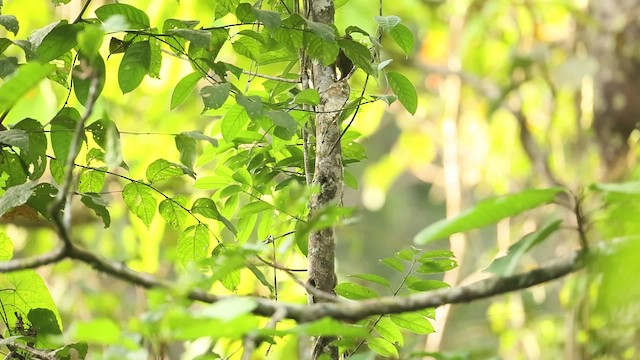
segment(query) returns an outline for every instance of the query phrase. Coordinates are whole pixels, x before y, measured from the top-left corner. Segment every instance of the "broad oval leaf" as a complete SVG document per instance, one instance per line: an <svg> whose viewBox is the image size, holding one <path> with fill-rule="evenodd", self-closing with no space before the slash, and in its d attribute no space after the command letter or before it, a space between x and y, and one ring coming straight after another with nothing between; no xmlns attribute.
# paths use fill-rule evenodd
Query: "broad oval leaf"
<svg viewBox="0 0 640 360"><path fill-rule="evenodd" d="M122 196L124 201L127 206L137 217L141 219L146 226L149 227L156 211L157 202L152 193L152 189L145 185L137 182L133 182L126 185L123 189Z"/></svg>
<svg viewBox="0 0 640 360"><path fill-rule="evenodd" d="M249 117L246 112L245 108L237 104L232 105L224 116L221 123L221 132L223 137L226 141L231 142L239 133L242 129L249 121Z"/></svg>
<svg viewBox="0 0 640 360"><path fill-rule="evenodd" d="M367 342L367 346L373 351L378 354L386 358L398 358L399 356L397 348L391 343L385 339L381 338L373 338Z"/></svg>
<svg viewBox="0 0 640 360"><path fill-rule="evenodd" d="M398 46L402 49L406 56L411 55L413 50L414 44L414 39L413 34L409 28L402 24L398 24L392 28L388 31L390 36L392 37Z"/></svg>
<svg viewBox="0 0 640 360"><path fill-rule="evenodd" d="M384 338L390 342L397 345L402 346L404 345L404 338L398 326L389 319L391 318L384 316L380 318L375 326L375 330Z"/></svg>
<svg viewBox="0 0 640 360"><path fill-rule="evenodd" d="M73 48L77 45L77 34L81 29L80 25L72 24L63 24L55 28L47 34L37 48L36 52L40 61L45 63L58 58Z"/></svg>
<svg viewBox="0 0 640 360"><path fill-rule="evenodd" d="M126 50L118 70L118 81L120 88L123 93L127 93L138 87L148 72L151 65L151 44L147 41L134 42L127 50Z"/></svg>
<svg viewBox="0 0 640 360"><path fill-rule="evenodd" d="M418 244L424 244L447 237L453 234L479 228L496 222L502 219L513 216L548 203L552 202L556 195L557 195L565 190L561 188L552 188L548 189L531 189L516 193L489 199L480 202L473 207L450 219L443 219L427 227L418 233L414 238L414 242Z"/></svg>
<svg viewBox="0 0 640 360"><path fill-rule="evenodd" d="M232 84L228 83L221 84L212 86L206 86L201 89L200 94L202 98L204 106L204 111L211 109L217 109L221 107L226 101L229 95L231 89L231 85Z"/></svg>
<svg viewBox="0 0 640 360"><path fill-rule="evenodd" d="M389 81L389 84L395 95L397 95L398 99L408 112L414 115L417 109L417 94L416 90L411 82L403 75L399 73L395 72L390 72L386 74Z"/></svg>
<svg viewBox="0 0 640 360"><path fill-rule="evenodd" d="M146 29L150 28L149 18L145 12L131 5L120 3L113 4L104 5L95 10L96 17L103 22L107 21L111 17L115 15L120 15L126 20L129 29Z"/></svg>
<svg viewBox="0 0 640 360"><path fill-rule="evenodd" d="M165 199L160 202L159 207L159 212L163 219L173 228L177 230L181 230L188 215L187 211L184 207L185 203L185 198L182 196L176 196L176 198L170 199Z"/></svg>
<svg viewBox="0 0 640 360"><path fill-rule="evenodd" d="M168 161L164 159L157 159L148 166L146 172L146 176L149 182L153 183L174 177L181 176L185 174L184 167L174 163Z"/></svg>
<svg viewBox="0 0 640 360"><path fill-rule="evenodd" d="M206 257L208 252L209 242L209 234L207 226L203 224L198 224L189 227L183 231L178 239L177 246L178 257L181 263L186 266L190 263L197 261Z"/></svg>
<svg viewBox="0 0 640 360"><path fill-rule="evenodd" d="M0 197L0 216L4 215L8 211L18 206L25 204L29 199L33 193L33 189L37 184L34 182L28 182L24 184L11 187Z"/></svg>
<svg viewBox="0 0 640 360"><path fill-rule="evenodd" d="M390 315L391 321L397 325L414 333L424 335L432 333L435 331L432 325L427 318L421 315L414 312L407 313L399 314L394 314Z"/></svg>

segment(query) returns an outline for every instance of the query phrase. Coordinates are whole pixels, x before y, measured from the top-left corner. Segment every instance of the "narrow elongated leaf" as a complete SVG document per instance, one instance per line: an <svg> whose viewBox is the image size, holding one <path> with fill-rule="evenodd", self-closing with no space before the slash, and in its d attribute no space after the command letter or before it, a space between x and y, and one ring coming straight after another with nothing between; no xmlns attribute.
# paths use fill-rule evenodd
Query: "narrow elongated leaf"
<svg viewBox="0 0 640 360"><path fill-rule="evenodd" d="M395 314L391 315L390 318L392 322L399 326L417 334L425 335L431 333L435 331L432 325L429 320L421 315L414 312L409 312L411 313Z"/></svg>
<svg viewBox="0 0 640 360"><path fill-rule="evenodd" d="M555 220L548 223L539 229L526 235L517 242L509 247L507 255L506 255L495 260L486 270L499 275L506 276L512 275L515 270L520 258L532 248L546 240L549 236L559 229L562 222L561 220Z"/></svg>
<svg viewBox="0 0 640 360"><path fill-rule="evenodd" d="M418 233L414 238L414 242L418 244L423 244L440 239L445 238L453 234L479 228L496 222L502 219L513 216L548 203L552 202L556 195L564 191L562 188L551 188L549 189L532 189L513 194L507 195L485 200L480 202L473 207L450 219L443 219L427 227Z"/></svg>
<svg viewBox="0 0 640 360"><path fill-rule="evenodd" d="M10 108L24 95L38 84L42 80L46 78L49 74L55 70L55 65L51 64L43 64L36 62L30 62L19 67L11 77L6 78L4 83L0 87L0 114L6 111Z"/></svg>
<svg viewBox="0 0 640 360"><path fill-rule="evenodd" d="M386 287L389 287L390 285L389 281L385 278L381 276L373 274L358 274L354 275L349 275L349 277L357 278L360 279L368 281L382 285Z"/></svg>
<svg viewBox="0 0 640 360"><path fill-rule="evenodd" d="M184 102L189 96L197 84L200 79L202 78L202 74L195 72L186 76L180 80L174 89L172 95L171 100L170 107L171 111Z"/></svg>
<svg viewBox="0 0 640 360"><path fill-rule="evenodd" d="M274 207L270 204L261 200L257 200L259 201L252 202L242 207L239 211L237 216L240 218L253 214L254 214L271 209Z"/></svg>
<svg viewBox="0 0 640 360"><path fill-rule="evenodd" d="M395 72L391 72L387 73L388 80L392 90L407 111L413 115L417 109L417 93L414 87L410 81L403 75L399 73Z"/></svg>
<svg viewBox="0 0 640 360"><path fill-rule="evenodd" d="M616 193L623 194L636 195L640 194L640 181L631 181L633 182L615 183L609 183L593 184L590 189L603 192Z"/></svg>
<svg viewBox="0 0 640 360"><path fill-rule="evenodd" d="M349 282L344 282L337 285L334 291L339 295L351 300L358 300L374 298L379 296L375 291L361 285Z"/></svg>
<svg viewBox="0 0 640 360"><path fill-rule="evenodd" d="M118 70L118 81L120 88L123 93L127 93L138 87L148 72L151 64L151 47L149 41L142 41L140 42L135 42L126 50Z"/></svg>
<svg viewBox="0 0 640 360"><path fill-rule="evenodd" d="M196 155L196 140L192 137L191 137L182 133L175 136L175 141L176 147L180 154L180 162L189 169L192 170L195 163ZM195 179L195 175L192 171L191 174Z"/></svg>
<svg viewBox="0 0 640 360"><path fill-rule="evenodd" d="M136 216L142 220L145 225L149 226L156 212L157 202L152 193L152 191L149 187L139 183L134 182L126 185L123 190L122 194L124 201L127 206Z"/></svg>
<svg viewBox="0 0 640 360"><path fill-rule="evenodd" d="M121 3L110 4L104 5L95 10L96 17L103 22L107 21L111 17L115 15L120 15L126 20L129 29L146 29L150 28L149 18L145 12L133 6Z"/></svg>

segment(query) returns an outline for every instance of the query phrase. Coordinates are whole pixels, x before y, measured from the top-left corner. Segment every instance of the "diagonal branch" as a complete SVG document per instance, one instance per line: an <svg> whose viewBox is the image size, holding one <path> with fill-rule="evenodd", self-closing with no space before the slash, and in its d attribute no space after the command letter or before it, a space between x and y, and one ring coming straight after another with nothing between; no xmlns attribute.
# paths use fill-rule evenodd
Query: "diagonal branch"
<svg viewBox="0 0 640 360"><path fill-rule="evenodd" d="M299 322L307 322L329 317L339 320L357 321L375 315L399 313L457 303L464 303L524 289L563 277L584 267L585 263L579 251L556 260L549 264L525 273L506 277L497 277L484 280L465 286L442 289L399 297L385 297L360 301L332 303L320 303L307 306L296 304L288 304L253 296L256 306L253 313L260 316L272 317L279 312L286 311L285 317ZM175 283L160 279L150 274L137 272L118 262L111 261L73 244L69 247L63 247L41 256L32 258L12 260L0 264L0 273L29 269L61 261L66 258L74 259L89 265L98 271L143 288L165 288L180 293L182 288ZM239 298L239 296L223 296L196 289L186 293L187 299L207 303L213 303L227 299Z"/></svg>

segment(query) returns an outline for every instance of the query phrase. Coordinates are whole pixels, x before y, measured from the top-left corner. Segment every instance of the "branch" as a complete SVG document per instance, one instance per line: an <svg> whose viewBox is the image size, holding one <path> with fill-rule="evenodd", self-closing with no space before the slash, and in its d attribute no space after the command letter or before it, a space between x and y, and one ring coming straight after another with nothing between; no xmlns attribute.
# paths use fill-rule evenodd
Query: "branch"
<svg viewBox="0 0 640 360"><path fill-rule="evenodd" d="M465 303L527 288L563 277L584 267L585 263L580 252L576 251L570 255L554 261L549 264L525 273L511 276L486 279L470 285L424 292L401 297L384 297L360 301L333 303L320 303L307 306L296 304L279 303L265 298L257 297L252 298L257 305L253 313L260 316L273 317L277 312L286 310L285 318L301 322L307 322L329 317L339 320L359 321L373 315L393 314L457 303ZM74 245L70 247L62 247L47 254L37 257L0 263L0 273L29 269L61 261L66 257L86 263L98 271L105 273L134 285L146 288L164 288L181 293L183 288L175 283L157 278L150 274L137 272L118 262L113 262ZM206 303L213 303L227 299L240 298L235 295L223 296L196 289L184 294L188 299Z"/></svg>

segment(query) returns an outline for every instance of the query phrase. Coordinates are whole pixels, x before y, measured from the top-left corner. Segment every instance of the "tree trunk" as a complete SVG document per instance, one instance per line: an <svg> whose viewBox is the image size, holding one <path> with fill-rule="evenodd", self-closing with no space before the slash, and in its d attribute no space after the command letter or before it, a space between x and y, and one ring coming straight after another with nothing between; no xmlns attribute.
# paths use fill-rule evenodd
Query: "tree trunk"
<svg viewBox="0 0 640 360"><path fill-rule="evenodd" d="M316 130L316 142L315 149L316 153L314 174L312 184L319 188L319 193L313 196L310 202L310 219L325 207L332 204L336 204L341 200L343 183L343 169L341 155L339 114L349 97L349 87L346 81L336 81L336 76L332 66L326 66L316 61L305 61L303 72L308 75L314 87L320 94L320 103L316 108L315 126ZM335 264L335 243L334 232L332 228L310 233L308 245L308 281L311 286L325 293L335 294L334 289L336 285ZM307 0L305 11L311 21L326 24L333 24L334 18L334 5L332 0ZM338 359L338 348L329 344L335 339L331 337L320 337L313 340L312 349L312 359L318 359L322 354L327 354L329 359ZM328 301L309 294L308 300L309 304Z"/></svg>

